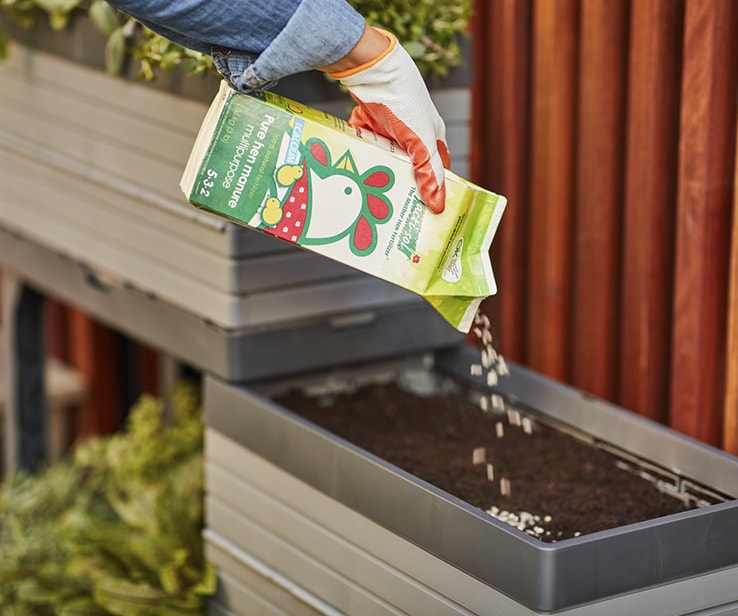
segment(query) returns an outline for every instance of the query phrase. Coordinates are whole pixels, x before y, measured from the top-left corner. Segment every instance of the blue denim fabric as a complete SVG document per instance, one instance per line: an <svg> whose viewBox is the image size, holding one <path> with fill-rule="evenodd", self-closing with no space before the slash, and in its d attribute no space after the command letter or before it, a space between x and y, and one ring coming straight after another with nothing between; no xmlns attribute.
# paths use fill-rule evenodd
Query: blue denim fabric
<svg viewBox="0 0 738 616"><path fill-rule="evenodd" d="M109 0L111 5L132 16L157 33L181 45L213 56L216 67L237 91L248 92L267 88L284 76L327 65L343 57L355 46L364 30L365 20L344 0L179 0L175 2L164 0Z"/></svg>

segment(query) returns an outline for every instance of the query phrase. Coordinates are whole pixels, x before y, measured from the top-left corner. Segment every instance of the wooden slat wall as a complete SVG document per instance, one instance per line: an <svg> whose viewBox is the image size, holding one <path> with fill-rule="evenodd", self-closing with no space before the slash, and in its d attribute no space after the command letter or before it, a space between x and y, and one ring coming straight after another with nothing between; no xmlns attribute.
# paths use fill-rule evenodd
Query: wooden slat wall
<svg viewBox="0 0 738 616"><path fill-rule="evenodd" d="M618 402L655 420L665 422L668 416L669 357L671 352L671 310L674 227L679 134L679 101L681 70L682 37L684 5L681 0L639 0L631 4L631 17L628 72L624 207L622 255L622 278L619 325L621 334L619 347Z"/></svg>
<svg viewBox="0 0 738 616"><path fill-rule="evenodd" d="M530 125L532 134L530 178L531 182L527 236L528 267L527 271L526 340L525 351L531 366L555 378L566 378L568 369L566 356L570 331L573 232L572 225L575 184L574 166L575 148L561 148L561 144L572 143L575 138L578 1L574 0L557 1L535 0L532 6L532 97Z"/></svg>
<svg viewBox="0 0 738 616"><path fill-rule="evenodd" d="M490 96L479 96L488 91L477 85L472 98L472 116L475 126L472 133L481 137L471 140L471 175L477 177L485 175L490 186L505 186L505 196L516 206L506 210L504 217L505 233L501 233L492 246L496 278L505 281L506 295L490 298L490 309L496 316L495 336L500 336L504 331L504 345L511 356L520 357L524 355L525 341L524 315L526 292L525 264L527 260L525 238L529 189L528 172L530 162L529 131L530 98L529 89L531 51L530 2L518 0L503 0L492 3L482 2L472 23L474 41L488 41L488 61L473 63L474 83L488 84ZM494 32L495 36L489 37L487 32Z"/></svg>
<svg viewBox="0 0 738 616"><path fill-rule="evenodd" d="M726 309L734 159L738 57L738 3L733 0L712 1L688 0L685 7L684 54L680 125L680 156L678 184L674 314L670 421L676 428L709 442L718 442L721 435L722 402L725 373Z"/></svg>
<svg viewBox="0 0 738 616"><path fill-rule="evenodd" d="M579 40L575 154L576 160L573 232L574 255L588 255L587 259L577 258L572 265L571 378L587 391L595 391L608 398L615 397L617 377L617 349L619 336L618 309L624 166L623 147L624 140L626 79L629 7L626 1L583 0L580 4L580 33Z"/></svg>
<svg viewBox="0 0 738 616"><path fill-rule="evenodd" d="M738 415L735 411L738 406L738 216L734 215L732 224L728 312L728 325L726 371L726 392L723 410L723 422L724 432L723 443L726 450L734 452L738 451ZM733 198L733 212L738 211L738 189L734 189ZM738 156L736 156L734 178L734 187L738 187ZM736 132L736 141L738 144L738 132Z"/></svg>
<svg viewBox="0 0 738 616"><path fill-rule="evenodd" d="M738 281L733 228L735 209L738 66L738 1L726 0L478 0L474 39L473 133L482 137L472 150L472 179L509 197L509 205L492 253L500 293L485 306L493 320L499 350L509 358L708 442L738 454L738 360L735 312Z"/></svg>

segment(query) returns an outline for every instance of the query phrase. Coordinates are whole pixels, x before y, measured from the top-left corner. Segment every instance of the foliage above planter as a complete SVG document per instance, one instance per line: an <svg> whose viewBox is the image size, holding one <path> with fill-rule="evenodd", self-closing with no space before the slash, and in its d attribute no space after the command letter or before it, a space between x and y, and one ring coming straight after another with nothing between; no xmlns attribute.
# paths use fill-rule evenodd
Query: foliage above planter
<svg viewBox="0 0 738 616"><path fill-rule="evenodd" d="M0 603L3 614L107 615L112 614L150 616L203 613L206 597L215 591L215 569L204 560L201 533L203 521L203 485L202 424L197 392L193 386L179 385L166 401L144 396L130 413L126 430L111 437L95 438L78 447L72 459L61 462L34 476L11 476L0 487Z"/></svg>
<svg viewBox="0 0 738 616"><path fill-rule="evenodd" d="M183 48L152 32L134 20L121 13L102 0L1 0L0 5L8 17L25 29L33 28L39 19L47 18L52 28L59 30L66 28L76 16L86 13L107 38L105 53L106 67L110 73L118 74L129 57L140 63L139 77L148 80L154 79L156 69L171 71L183 66L189 75L204 75L214 71L210 57ZM424 74L440 77L447 75L450 69L461 64L463 60L458 38L466 33L474 0L348 0L370 23L385 27L395 33ZM7 55L9 42L0 22L0 60Z"/></svg>

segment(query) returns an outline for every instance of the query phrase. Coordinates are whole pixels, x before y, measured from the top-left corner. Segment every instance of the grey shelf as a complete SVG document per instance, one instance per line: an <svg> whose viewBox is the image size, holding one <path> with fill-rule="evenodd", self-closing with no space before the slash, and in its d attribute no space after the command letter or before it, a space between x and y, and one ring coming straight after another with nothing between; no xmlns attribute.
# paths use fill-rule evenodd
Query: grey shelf
<svg viewBox="0 0 738 616"><path fill-rule="evenodd" d="M111 282L87 264L81 264L0 228L0 268L6 269L44 293L82 309L102 322L149 344L205 372L212 373L230 381L246 381L322 369L330 366L414 352L428 348L442 348L457 344L463 338L422 300L343 310L325 310L319 317L294 319L275 326L228 329L220 327L192 312L185 311L137 289ZM290 308L301 314L309 314L308 306L294 306ZM334 292L350 292L350 287L338 285ZM280 298L272 296L276 304L273 310L278 312Z"/></svg>

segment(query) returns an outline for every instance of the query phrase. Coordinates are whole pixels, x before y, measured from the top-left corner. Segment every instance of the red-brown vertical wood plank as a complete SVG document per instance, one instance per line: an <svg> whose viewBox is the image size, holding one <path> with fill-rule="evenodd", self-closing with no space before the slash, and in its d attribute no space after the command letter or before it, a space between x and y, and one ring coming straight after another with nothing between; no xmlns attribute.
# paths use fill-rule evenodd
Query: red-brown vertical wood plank
<svg viewBox="0 0 738 616"><path fill-rule="evenodd" d="M628 100L627 154L625 186L622 290L621 301L618 404L661 423L668 421L673 268L679 137L679 111L684 3L680 0L633 0L631 8L631 25Z"/></svg>
<svg viewBox="0 0 738 616"><path fill-rule="evenodd" d="M574 129L576 94L578 3L573 0L536 0L533 5L533 33L531 147L531 188L529 220L527 279L527 322L526 359L529 366L551 377L564 380L568 377L568 371L571 307L571 226L574 185Z"/></svg>
<svg viewBox="0 0 738 616"><path fill-rule="evenodd" d="M45 301L44 319L45 323L46 349L46 353L68 363L69 357L68 307L53 298L47 297Z"/></svg>
<svg viewBox="0 0 738 616"><path fill-rule="evenodd" d="M629 0L582 0L580 10L579 74L578 83L576 169L576 203L574 212L575 254L573 277L571 360L571 381L575 386L599 397L614 399L616 391L619 287L620 283L620 253L622 221L625 114Z"/></svg>
<svg viewBox="0 0 738 616"><path fill-rule="evenodd" d="M474 39L477 46L474 61L476 67L473 112L474 134L482 137L472 141L483 146L473 151L473 178L479 183L507 197L508 203L502 222L492 246L492 262L499 293L483 305L492 322L496 348L509 359L520 361L524 358L524 328L526 241L526 212L528 199L529 137L530 22L531 9L529 0L485 0L477 3L477 31Z"/></svg>
<svg viewBox="0 0 738 616"><path fill-rule="evenodd" d="M90 388L89 395L84 405L78 410L77 431L78 436L83 437L114 432L118 427L119 420L118 413L116 378L117 370L117 360L114 332L92 320L90 317L76 309L72 309L69 316L70 338L72 345L70 356L72 363L86 378Z"/></svg>
<svg viewBox="0 0 738 616"><path fill-rule="evenodd" d="M734 189L733 196L731 246L729 285L729 294L727 306L727 315L728 321L727 334L726 371L725 396L723 410L723 434L722 447L728 452L734 455L738 455L738 154L733 154L736 156L733 180ZM738 133L737 131L734 146L734 153L738 152Z"/></svg>
<svg viewBox="0 0 738 616"><path fill-rule="evenodd" d="M672 368L670 420L673 428L716 446L721 442L725 351L727 286L732 198L738 50L738 3L733 0L687 0L685 14L678 204Z"/></svg>
<svg viewBox="0 0 738 616"><path fill-rule="evenodd" d="M159 353L154 349L146 345L139 345L139 359L140 365L139 372L141 393L147 393L153 395L159 395Z"/></svg>

